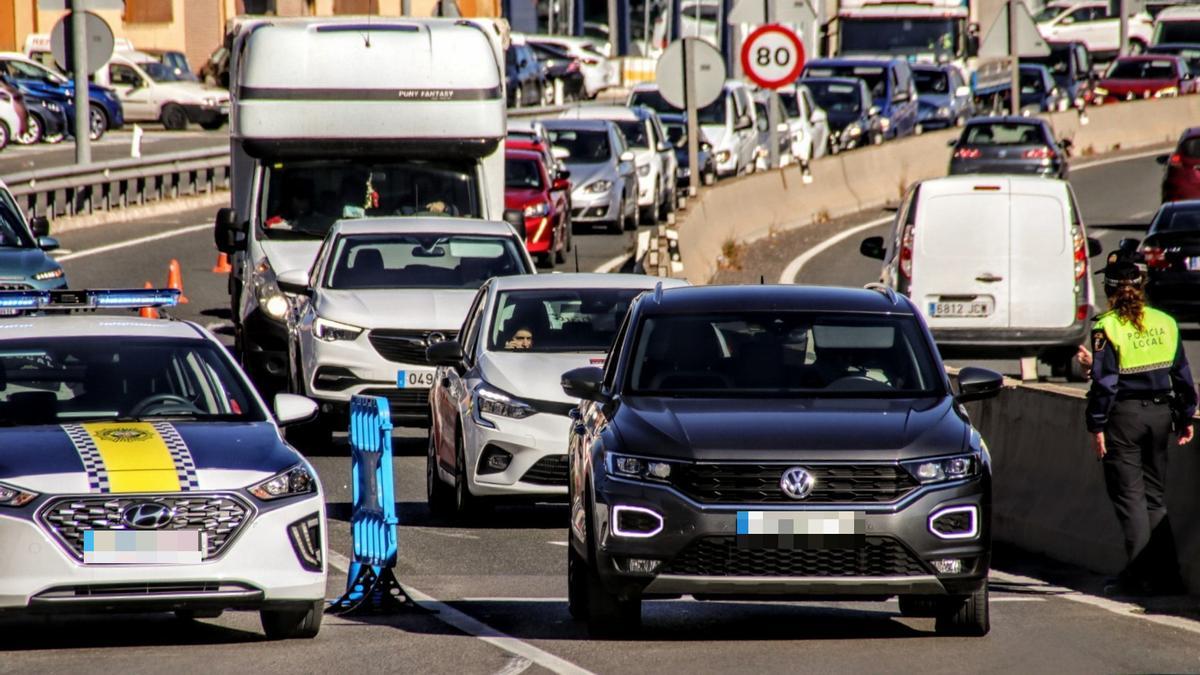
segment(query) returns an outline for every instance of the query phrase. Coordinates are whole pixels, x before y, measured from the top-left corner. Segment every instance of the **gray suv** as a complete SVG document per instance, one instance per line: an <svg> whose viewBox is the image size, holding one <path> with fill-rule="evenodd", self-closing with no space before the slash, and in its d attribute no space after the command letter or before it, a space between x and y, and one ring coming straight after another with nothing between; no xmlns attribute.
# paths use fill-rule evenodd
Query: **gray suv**
<svg viewBox="0 0 1200 675"><path fill-rule="evenodd" d="M633 303L603 368L579 368L562 375L563 391L580 400L568 447L570 522L568 556L569 610L597 633L637 630L642 601L691 595L699 600L755 596L764 599L899 599L902 615L936 617L937 633L983 636L989 629L987 576L990 562L991 477L988 450L960 404L996 395L1002 376L980 368L962 369L955 394L927 327L910 301L889 291L781 286L706 287L648 291Z"/></svg>

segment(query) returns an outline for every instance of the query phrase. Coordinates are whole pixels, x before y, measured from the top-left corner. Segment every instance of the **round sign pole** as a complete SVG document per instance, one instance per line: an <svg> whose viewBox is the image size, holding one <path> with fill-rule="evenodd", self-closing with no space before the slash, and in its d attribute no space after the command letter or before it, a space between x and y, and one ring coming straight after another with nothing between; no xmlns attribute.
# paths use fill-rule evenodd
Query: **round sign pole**
<svg viewBox="0 0 1200 675"><path fill-rule="evenodd" d="M698 120L698 109L710 104L721 94L725 76L722 56L708 43L698 38L686 37L671 43L660 58L656 70L656 81L663 97L670 105L684 110L687 126L689 171L689 197L698 193L701 168L698 163L700 126Z"/></svg>
<svg viewBox="0 0 1200 675"><path fill-rule="evenodd" d="M71 37L69 41L72 57L71 62L74 80L75 122L75 160L77 164L91 164L90 131L90 99L87 62L87 33L85 25L86 14L82 11L81 2L75 0L70 18Z"/></svg>
<svg viewBox="0 0 1200 675"><path fill-rule="evenodd" d="M743 70L751 80L763 88L773 90L794 83L803 68L805 57L803 45L793 31L779 24L768 23L754 30L747 38L741 50L741 62ZM779 126L781 122L774 101L769 101L767 108L768 144L768 164L771 169L779 167ZM763 11L769 12L769 7Z"/></svg>

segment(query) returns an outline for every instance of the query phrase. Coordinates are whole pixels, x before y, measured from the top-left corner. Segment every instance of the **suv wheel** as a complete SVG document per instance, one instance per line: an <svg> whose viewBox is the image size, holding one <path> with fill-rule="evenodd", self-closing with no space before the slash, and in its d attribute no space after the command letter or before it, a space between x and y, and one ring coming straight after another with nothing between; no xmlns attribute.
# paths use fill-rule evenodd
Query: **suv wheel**
<svg viewBox="0 0 1200 675"><path fill-rule="evenodd" d="M266 636L272 640L304 638L309 639L314 638L319 632L323 615L324 601L319 600L313 602L307 609L291 610L261 610L260 615L260 620Z"/></svg>
<svg viewBox="0 0 1200 675"><path fill-rule="evenodd" d="M987 634L990 630L988 589L986 583L978 590L966 596L952 596L941 600L941 606L937 613L935 629L938 634L964 636L982 636Z"/></svg>
<svg viewBox="0 0 1200 675"><path fill-rule="evenodd" d="M438 474L436 452L432 430L429 434L429 440L427 454L426 481L428 506L431 512L436 515L446 514L450 512L454 496L448 486L443 482Z"/></svg>
<svg viewBox="0 0 1200 675"><path fill-rule="evenodd" d="M574 565L575 575L571 576L571 566L568 572L569 593L574 591L577 597L573 604L569 595L569 609L575 617L575 612L581 610L590 635L597 637L619 637L637 633L641 626L641 598L622 598L607 589L595 568L576 554ZM593 539L590 533L591 523L591 512L589 508L585 523L585 536L594 561L595 557ZM573 552L573 547L569 542L568 549Z"/></svg>

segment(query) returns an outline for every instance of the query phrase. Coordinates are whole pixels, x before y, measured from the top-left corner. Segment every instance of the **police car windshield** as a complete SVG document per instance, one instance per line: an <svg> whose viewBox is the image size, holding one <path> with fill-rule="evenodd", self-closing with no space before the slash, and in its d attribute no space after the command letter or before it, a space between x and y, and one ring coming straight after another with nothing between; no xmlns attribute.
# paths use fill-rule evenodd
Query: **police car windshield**
<svg viewBox="0 0 1200 675"><path fill-rule="evenodd" d="M798 312L730 312L717 314L672 314L647 317L638 329L627 386L628 394L685 397L767 397L828 398L929 397L942 395L943 385L916 321L906 317Z"/></svg>
<svg viewBox="0 0 1200 675"><path fill-rule="evenodd" d="M116 420L181 418L211 421L265 421L265 415L219 348L204 340L125 338L119 340L98 336L82 337L57 337L0 341L0 427Z"/></svg>
<svg viewBox="0 0 1200 675"><path fill-rule="evenodd" d="M33 248L35 244L24 225L17 206L6 191L0 189L0 248Z"/></svg>
<svg viewBox="0 0 1200 675"><path fill-rule="evenodd" d="M532 290L503 292L499 295L490 330L489 351L568 352L584 352L605 353L609 350L616 332L632 301L642 291L638 289L576 289L570 290ZM526 342L514 342L514 336L523 331L527 332L530 339Z"/></svg>
<svg viewBox="0 0 1200 675"><path fill-rule="evenodd" d="M474 235L422 234L418 235L366 235L341 237L336 244L326 283L327 288L340 290L415 288L476 289L489 278L527 273L513 238Z"/></svg>

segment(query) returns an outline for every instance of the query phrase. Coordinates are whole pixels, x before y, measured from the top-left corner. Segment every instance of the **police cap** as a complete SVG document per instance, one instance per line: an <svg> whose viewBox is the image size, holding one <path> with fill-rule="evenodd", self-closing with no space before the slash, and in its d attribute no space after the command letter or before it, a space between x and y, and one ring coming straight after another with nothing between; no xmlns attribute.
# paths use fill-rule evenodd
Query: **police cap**
<svg viewBox="0 0 1200 675"><path fill-rule="evenodd" d="M1142 281L1142 271L1136 264L1129 260L1121 257L1114 253L1109 255L1107 265L1096 274L1103 274L1105 286L1112 289L1121 286L1141 285Z"/></svg>

